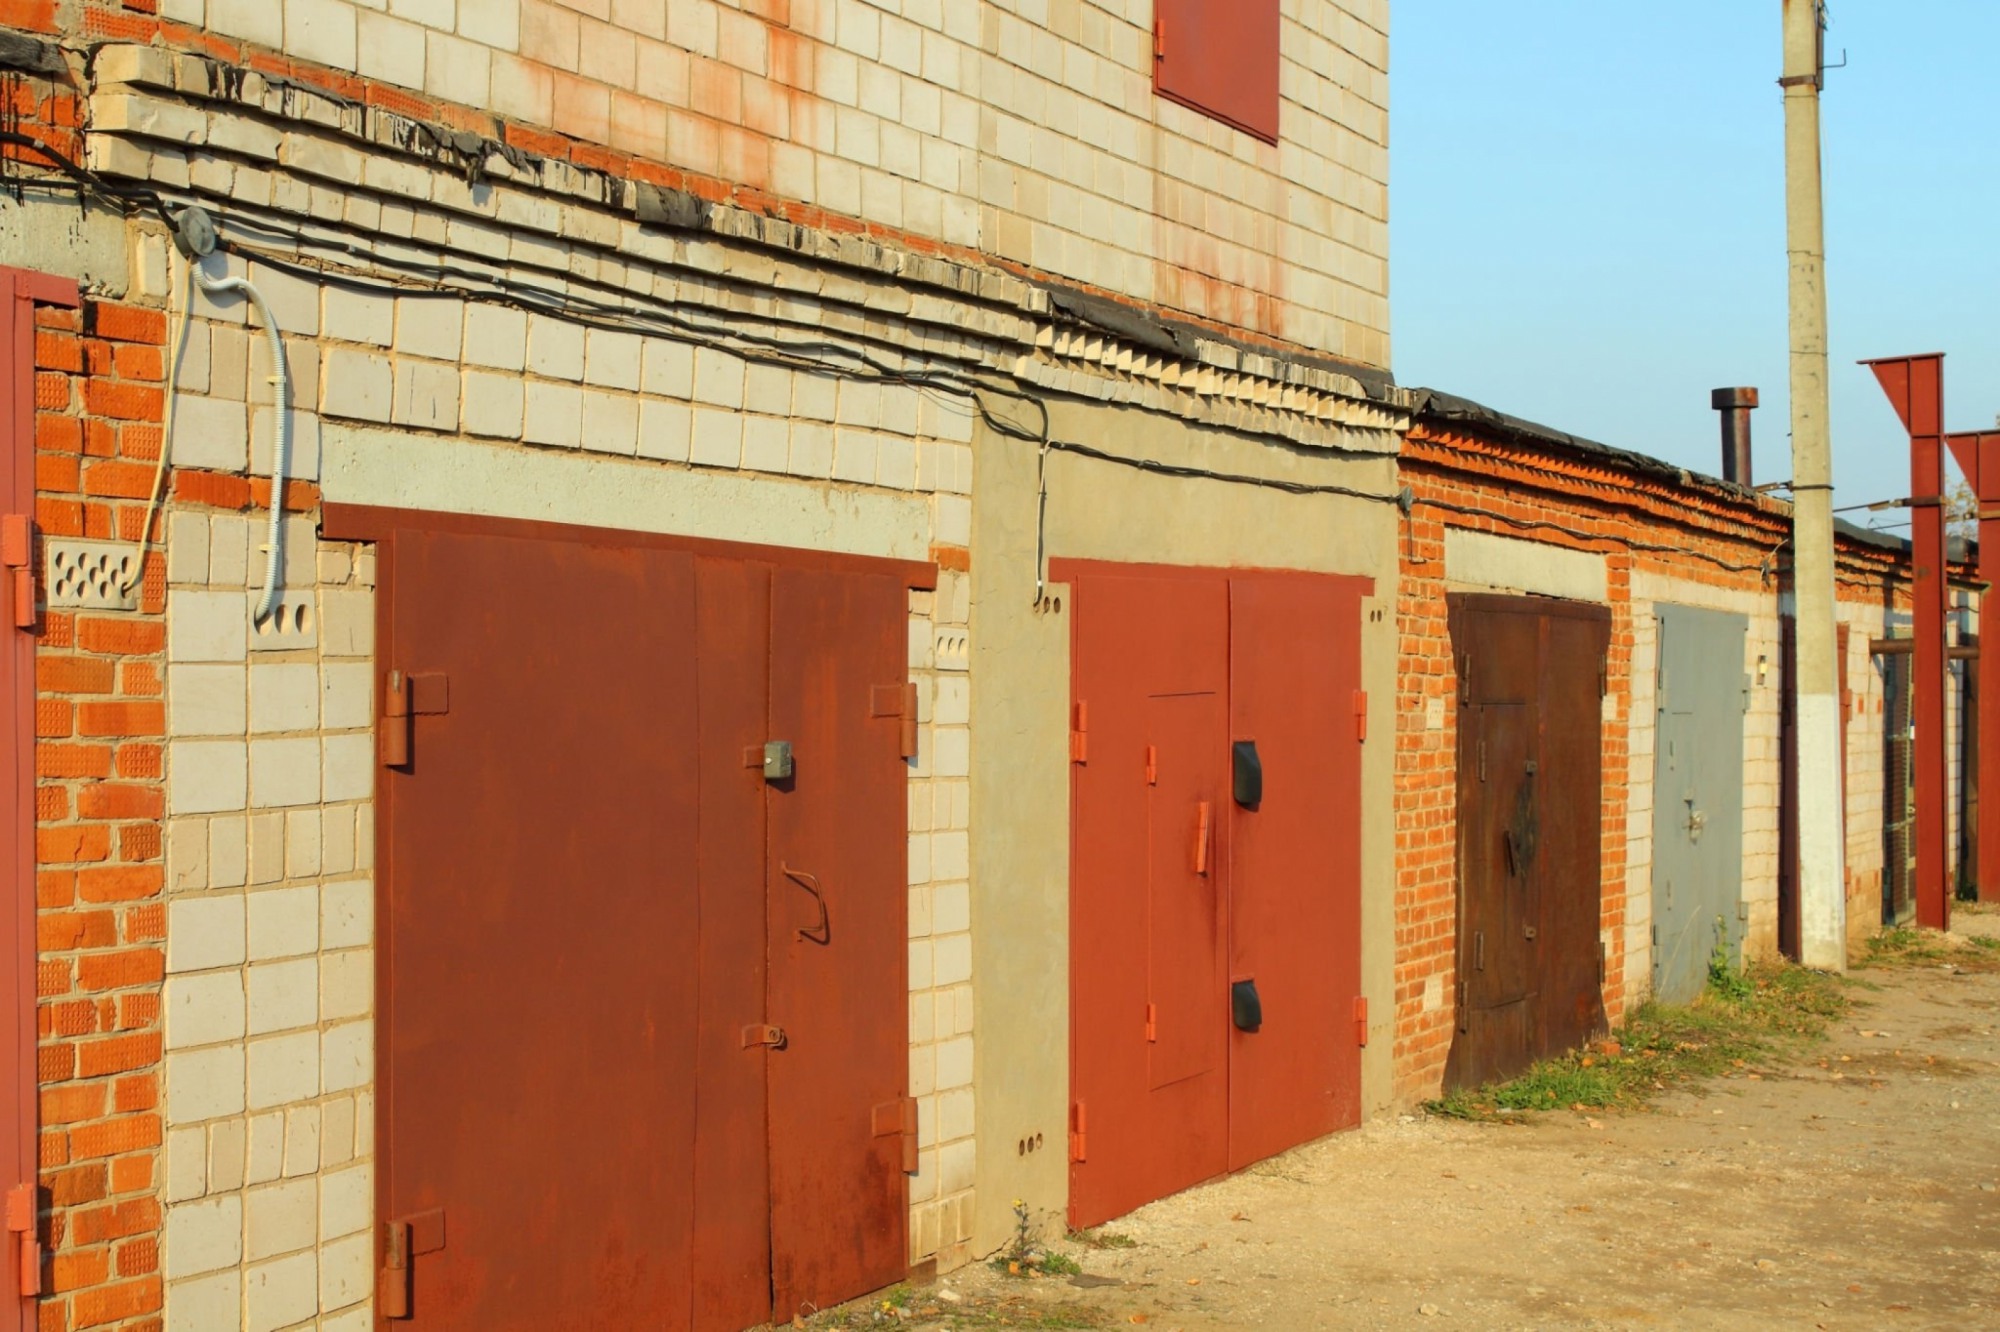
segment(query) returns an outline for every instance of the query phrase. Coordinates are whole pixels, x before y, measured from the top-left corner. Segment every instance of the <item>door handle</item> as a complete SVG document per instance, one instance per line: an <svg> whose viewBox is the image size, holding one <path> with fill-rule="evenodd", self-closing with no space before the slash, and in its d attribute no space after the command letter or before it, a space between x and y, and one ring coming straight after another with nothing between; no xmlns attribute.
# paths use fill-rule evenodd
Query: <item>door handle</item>
<svg viewBox="0 0 2000 1332"><path fill-rule="evenodd" d="M802 941L825 945L830 944L830 919L827 904L817 876L801 871L792 870L781 862L781 872L811 895L817 904L819 911L819 921L814 927L801 927L795 931L795 938Z"/></svg>

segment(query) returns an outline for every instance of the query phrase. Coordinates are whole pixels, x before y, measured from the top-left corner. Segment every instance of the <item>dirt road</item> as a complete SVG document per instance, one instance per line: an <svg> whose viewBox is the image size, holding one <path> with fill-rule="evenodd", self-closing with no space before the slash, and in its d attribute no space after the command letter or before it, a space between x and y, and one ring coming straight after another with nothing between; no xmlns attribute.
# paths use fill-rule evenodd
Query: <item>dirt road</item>
<svg viewBox="0 0 2000 1332"><path fill-rule="evenodd" d="M1141 1325L1168 1330L1423 1328L2000 1328L2000 954L1964 951L1960 969L1933 963L1858 972L1854 1009L1806 1059L1736 1073L1633 1113L1548 1113L1516 1127L1403 1116L1303 1148L1243 1174L1155 1204L1105 1229L1132 1240L1131 1248L1065 1247L1084 1266L1086 1287L1057 1276L1026 1281L976 1267L916 1296L938 1315L894 1319L906 1327ZM1991 933L2000 916L1965 919L1964 928Z"/></svg>

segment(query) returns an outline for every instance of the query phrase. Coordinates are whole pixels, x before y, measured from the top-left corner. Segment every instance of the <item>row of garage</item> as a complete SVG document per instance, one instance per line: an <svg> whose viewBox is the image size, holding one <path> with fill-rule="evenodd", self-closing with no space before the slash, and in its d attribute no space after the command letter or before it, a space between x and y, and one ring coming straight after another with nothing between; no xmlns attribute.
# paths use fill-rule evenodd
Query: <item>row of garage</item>
<svg viewBox="0 0 2000 1332"><path fill-rule="evenodd" d="M1088 1227L1424 1095L1502 1078L1602 1033L1642 998L1692 999L1715 957L1772 956L1784 945L1783 571L1741 556L1782 535L1783 509L1748 493L1541 441L1522 422L1419 419L1403 469L1416 499L1398 519L1400 624L1372 575L1286 568L1281 554L1210 564L1175 561L1176 506L1214 503L1225 482L1132 490L1167 533L1147 560L1106 559L1102 542L1054 540L1038 602L1010 620L984 598L1020 600L1028 569L973 544L973 729L975 993L979 996L980 1238L1013 1197L1048 1224ZM690 1327L733 1328L867 1292L904 1275L918 1131L904 1036L903 783L921 710L907 691L902 607L931 567L329 507L322 534L377 543L383 563L380 659L411 691L383 777L382 1208L403 1244L377 1298L429 1327L494 1327L586 1306L616 1322L684 1306ZM1438 962L1419 976L1417 839L1385 856L1384 819L1409 824L1426 785L1448 787L1449 914L1428 936ZM1853 534L1842 553L1848 643L1893 635L1903 588L1899 551ZM1880 880L1882 820L1863 803L1849 808L1857 932ZM581 1107L590 1145L552 1180L492 1167L577 1139ZM1882 762L1880 689L1847 698L1858 750ZM1429 675L1411 597L1442 600L1445 670ZM1056 724L1007 732L992 714L1026 707ZM582 862L591 866L584 898L544 892ZM1038 895L1003 867L1033 857L1047 876ZM467 587L509 588L506 599L467 600ZM567 606L560 636L535 611ZM468 1085L521 1093L467 1101Z"/></svg>
<svg viewBox="0 0 2000 1332"><path fill-rule="evenodd" d="M516 449L420 436L456 469L451 490L425 490L388 436L328 426L323 486L304 517L320 569L369 567L373 628L339 649L367 662L373 678L372 1309L423 1328L658 1326L730 1330L790 1317L997 1250L1017 1225L1087 1227L1441 1090L1499 1079L1602 1033L1647 997L1691 998L1715 958L1769 958L1795 947L1787 810L1787 509L1767 497L1385 381L1354 392L1399 429L1287 450L1242 427L1050 395L1042 451L982 416L971 430L971 523L965 541L785 543L782 503L733 541L729 509L705 510L703 533L590 522L604 474L635 487L650 463L534 474L579 482L575 501L540 481L505 501ZM1909 561L1897 543L1850 529L1840 543L1850 930L1867 932L1892 877ZM938 1034L937 821L967 827L969 987L952 1035L972 1053L948 1143ZM939 816L947 671L969 682L963 816ZM945 579L964 589L964 611L942 612ZM754 480L738 496L777 494L793 482ZM214 507L191 493L169 518Z"/></svg>

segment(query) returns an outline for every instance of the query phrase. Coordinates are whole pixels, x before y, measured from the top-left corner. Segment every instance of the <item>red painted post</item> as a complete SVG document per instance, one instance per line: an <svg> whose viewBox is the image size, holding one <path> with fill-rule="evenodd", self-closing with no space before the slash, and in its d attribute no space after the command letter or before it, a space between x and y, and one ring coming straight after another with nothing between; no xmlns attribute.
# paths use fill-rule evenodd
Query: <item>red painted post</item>
<svg viewBox="0 0 2000 1332"><path fill-rule="evenodd" d="M1911 436L1912 574L1914 613L1916 843L1918 924L1935 929L1948 929L1951 892L1947 881L1948 847L1946 808L1948 781L1945 724L1947 570L1943 512L1944 468L1942 353L1867 361Z"/></svg>
<svg viewBox="0 0 2000 1332"><path fill-rule="evenodd" d="M1953 437L1966 442L1965 450L1975 461L1973 487L1978 500L1978 577L1989 587L1980 596L1978 677L1980 706L1978 718L1979 790L1976 879L1980 902L2000 901L2000 591L1992 587L2000 577L2000 431Z"/></svg>

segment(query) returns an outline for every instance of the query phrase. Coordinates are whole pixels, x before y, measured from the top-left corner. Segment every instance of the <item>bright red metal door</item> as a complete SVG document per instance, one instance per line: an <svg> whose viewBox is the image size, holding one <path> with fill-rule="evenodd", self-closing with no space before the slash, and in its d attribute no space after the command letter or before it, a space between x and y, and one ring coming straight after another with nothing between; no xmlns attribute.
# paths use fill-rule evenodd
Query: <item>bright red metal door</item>
<svg viewBox="0 0 2000 1332"><path fill-rule="evenodd" d="M1225 773L1228 603L1225 583L1166 575L1093 574L1076 578L1073 589L1076 740L1073 792L1071 940L1073 1133L1070 1208L1072 1225L1094 1225L1227 1169L1227 1093L1220 958L1215 951L1227 871ZM1207 872L1194 870L1202 802L1208 803ZM1167 1051L1154 1053L1163 1033Z"/></svg>
<svg viewBox="0 0 2000 1332"><path fill-rule="evenodd" d="M1355 580L1300 576L1243 576L1230 580L1230 739L1254 744L1262 778L1261 801L1232 811L1229 981L1255 984L1263 1023L1254 1031L1234 1030L1230 1038L1230 1167L1235 1170L1360 1120L1360 755L1363 742L1359 638L1361 589Z"/></svg>
<svg viewBox="0 0 2000 1332"><path fill-rule="evenodd" d="M379 1071L386 1137L381 1192L385 1255L377 1313L392 1317L406 1304L414 1326L429 1329L688 1327L693 1223L698 971L696 670L686 639L695 608L693 560L684 553L426 532L399 533L391 554L387 697L403 687L410 709L408 765L385 773L389 873L379 960L387 980Z"/></svg>
<svg viewBox="0 0 2000 1332"><path fill-rule="evenodd" d="M1360 601L1363 580L1280 573L1122 569L1087 564L1072 576L1074 691L1071 944L1072 1040L1071 1224L1087 1226L1359 1120ZM1238 804L1232 780L1232 740L1255 743L1264 783L1262 800ZM1232 987L1239 981L1255 986L1263 1022L1235 1028Z"/></svg>
<svg viewBox="0 0 2000 1332"><path fill-rule="evenodd" d="M76 284L33 273L0 267L0 451L0 546L19 545L6 553L8 589L1 597L8 641L0 650L0 1187L7 1227L0 1237L0 1292L26 1292L26 1298L0 1293L0 1327L36 1327L34 1292L39 1288L36 1069L33 714L36 613L31 562L34 501L34 308L37 303L73 307L80 303Z"/></svg>
<svg viewBox="0 0 2000 1332"><path fill-rule="evenodd" d="M769 738L791 744L794 773L771 784L768 795L768 1020L785 1032L783 1046L769 1054L770 1229L774 1312L780 1321L894 1283L908 1272L906 1169L914 1169L914 1103L908 1100L906 769L901 744L907 634L907 589L898 577L779 567L771 581Z"/></svg>
<svg viewBox="0 0 2000 1332"><path fill-rule="evenodd" d="M1155 696L1147 700L1147 964L1148 1089L1177 1101L1173 1109L1189 1116L1187 1146L1194 1161L1204 1162L1213 1155L1214 1126L1203 1108L1226 1099L1227 1084L1219 1077L1228 1056L1224 1015L1215 998L1224 985L1222 830L1225 790L1218 754L1224 731L1224 698L1218 693ZM1190 1080L1201 1080L1201 1086L1183 1087Z"/></svg>

